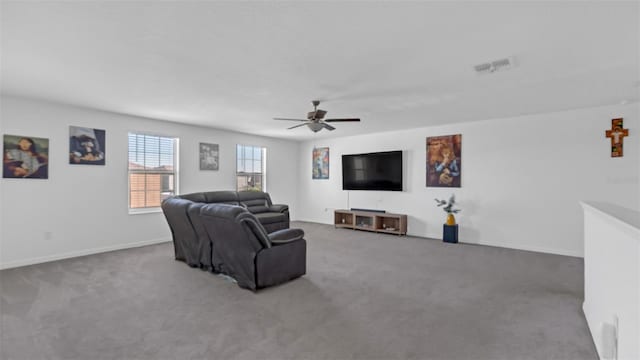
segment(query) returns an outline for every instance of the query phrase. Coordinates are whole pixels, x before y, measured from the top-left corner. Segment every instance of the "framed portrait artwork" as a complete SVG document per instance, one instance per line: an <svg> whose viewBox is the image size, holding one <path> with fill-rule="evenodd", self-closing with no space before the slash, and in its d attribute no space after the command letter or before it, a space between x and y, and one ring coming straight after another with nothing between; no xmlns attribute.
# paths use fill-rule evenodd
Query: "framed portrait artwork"
<svg viewBox="0 0 640 360"><path fill-rule="evenodd" d="M3 178L19 178L48 179L49 139L26 136L10 135L5 134L3 138Z"/></svg>
<svg viewBox="0 0 640 360"><path fill-rule="evenodd" d="M74 126L69 126L69 164L76 165L105 165L105 130Z"/></svg>
<svg viewBox="0 0 640 360"><path fill-rule="evenodd" d="M426 187L446 187L457 188L461 187L462 161L461 156L462 134L431 137L426 137Z"/></svg>

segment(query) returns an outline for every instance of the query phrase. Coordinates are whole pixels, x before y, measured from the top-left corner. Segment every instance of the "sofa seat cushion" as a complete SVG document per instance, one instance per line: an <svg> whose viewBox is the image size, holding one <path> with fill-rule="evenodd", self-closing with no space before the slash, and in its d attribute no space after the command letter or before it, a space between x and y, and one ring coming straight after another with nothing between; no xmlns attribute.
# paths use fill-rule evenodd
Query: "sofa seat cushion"
<svg viewBox="0 0 640 360"><path fill-rule="evenodd" d="M267 212L263 213L254 214L256 218L258 218L261 224L269 224L281 222L287 222L288 218L287 214Z"/></svg>

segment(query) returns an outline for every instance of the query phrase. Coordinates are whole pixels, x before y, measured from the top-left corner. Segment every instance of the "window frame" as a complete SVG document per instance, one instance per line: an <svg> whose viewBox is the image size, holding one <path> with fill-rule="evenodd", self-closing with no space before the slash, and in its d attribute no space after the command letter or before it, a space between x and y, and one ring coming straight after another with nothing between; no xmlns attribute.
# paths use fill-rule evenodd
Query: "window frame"
<svg viewBox="0 0 640 360"><path fill-rule="evenodd" d="M261 174L262 189L259 191L267 192L267 146L258 145L244 144L237 143L235 147L236 149L235 163L236 165L235 177L236 191L246 191L238 189L238 180L239 176L246 176L254 174ZM259 148L261 152L261 173L251 172L239 172L238 161L242 160L243 161L250 160L246 158L239 158L239 147L245 148L249 147L253 149ZM251 161L254 162L256 161L252 155Z"/></svg>
<svg viewBox="0 0 640 360"><path fill-rule="evenodd" d="M154 133L146 131L137 131L131 130L127 132L127 160L126 164L127 178L127 206L129 215L156 213L163 212L160 206L136 208L131 208L131 174L146 174L150 173L157 174L173 174L174 182L174 196L179 194L179 146L180 140L178 137L164 134ZM173 171L164 171L156 170L152 171L142 170L129 170L129 158L130 154L129 147L129 139L130 135L138 135L165 138L173 139Z"/></svg>

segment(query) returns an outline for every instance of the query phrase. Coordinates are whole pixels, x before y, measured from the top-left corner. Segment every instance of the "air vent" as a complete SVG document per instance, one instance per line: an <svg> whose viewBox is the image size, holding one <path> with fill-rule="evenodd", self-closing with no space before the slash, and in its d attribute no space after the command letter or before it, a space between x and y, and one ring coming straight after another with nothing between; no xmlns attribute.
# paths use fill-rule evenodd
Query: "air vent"
<svg viewBox="0 0 640 360"><path fill-rule="evenodd" d="M514 57L499 59L491 62L479 64L474 66L475 71L479 74L485 74L492 73L498 71L508 70L514 66Z"/></svg>

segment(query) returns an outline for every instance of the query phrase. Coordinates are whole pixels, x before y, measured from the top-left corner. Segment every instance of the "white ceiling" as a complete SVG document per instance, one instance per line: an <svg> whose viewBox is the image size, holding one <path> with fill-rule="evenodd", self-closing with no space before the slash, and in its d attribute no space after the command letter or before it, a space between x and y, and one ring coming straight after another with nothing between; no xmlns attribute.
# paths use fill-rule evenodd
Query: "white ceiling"
<svg viewBox="0 0 640 360"><path fill-rule="evenodd" d="M333 132L321 131L316 137L340 136L554 111L639 100L640 15L639 2L481 2L40 2L1 2L1 91L6 94L27 96L123 113L297 140L315 137L306 127L284 130L295 123L270 120L274 117L303 117L312 109L311 100L321 99L329 117L361 117L363 122L338 124ZM518 65L511 70L483 76L475 75L472 65L514 55Z"/></svg>

